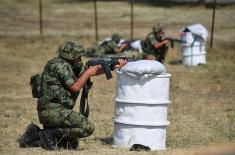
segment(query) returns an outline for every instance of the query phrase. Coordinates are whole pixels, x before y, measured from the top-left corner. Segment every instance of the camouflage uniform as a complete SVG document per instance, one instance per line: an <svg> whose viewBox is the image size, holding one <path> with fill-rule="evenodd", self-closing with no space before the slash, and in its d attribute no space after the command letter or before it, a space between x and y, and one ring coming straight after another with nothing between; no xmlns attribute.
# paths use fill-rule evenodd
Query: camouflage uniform
<svg viewBox="0 0 235 155"><path fill-rule="evenodd" d="M86 137L92 134L94 130L94 125L85 117L78 112L72 110L75 105L77 97L79 93L72 93L67 89L73 84L74 84L77 78L74 73L71 64L69 62L60 56L48 61L41 76L41 86L40 95L37 106L38 114L40 123L42 123L45 129L50 128L58 128L65 136L69 136L75 138L79 138ZM81 67L81 72L83 70Z"/></svg>
<svg viewBox="0 0 235 155"><path fill-rule="evenodd" d="M101 56L107 54L113 54L117 53L115 51L116 46L117 48L117 43L116 43L112 40L107 40L109 41L104 41L103 43L95 45L95 46L90 49L88 49L89 52L89 50L94 53L95 53L99 56Z"/></svg>
<svg viewBox="0 0 235 155"><path fill-rule="evenodd" d="M166 45L163 46L159 49L154 48L154 44L158 43L162 41L162 39L158 37L155 33L156 33L156 29L155 32L150 32L147 36L145 40L141 42L142 50L143 48L144 55L154 55L159 62L163 61L167 52L168 48Z"/></svg>
<svg viewBox="0 0 235 155"><path fill-rule="evenodd" d="M117 47L117 43L115 41L111 40L109 41L105 41L101 46L101 47L103 51L101 51L105 53L103 54L115 54L116 52L116 50L115 50Z"/></svg>
<svg viewBox="0 0 235 155"><path fill-rule="evenodd" d="M98 44L97 43L94 47L90 48L87 50L89 54L88 55L88 56L94 54L92 55L98 56L102 56L108 54L115 54L117 53L116 49L118 48L118 44L121 38L121 36L117 34L113 34L111 38L107 38Z"/></svg>

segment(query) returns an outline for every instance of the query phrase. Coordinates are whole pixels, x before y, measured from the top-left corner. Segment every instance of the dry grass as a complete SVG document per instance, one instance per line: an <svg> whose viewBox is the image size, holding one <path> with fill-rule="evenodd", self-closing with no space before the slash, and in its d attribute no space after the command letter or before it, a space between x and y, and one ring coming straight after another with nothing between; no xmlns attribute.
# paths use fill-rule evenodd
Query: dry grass
<svg viewBox="0 0 235 155"><path fill-rule="evenodd" d="M36 1L24 0L2 0L0 7L0 68L1 72L0 77L0 140L0 154L74 154L78 153L83 154L137 154L124 149L113 149L110 144L113 131L113 125L112 120L114 108L114 104L113 100L115 93L116 77L114 72L114 79L107 81L104 76L101 76L93 78L94 86L90 93L91 113L90 119L96 124L96 131L91 137L81 140L80 147L80 151L68 151L64 150L57 152L50 152L37 148L23 149L18 147L17 139L24 130L28 122L34 122L38 124L36 108L36 100L31 97L29 83L29 79L31 75L41 72L46 61L56 55L56 50L58 45L67 40L82 40L88 46L94 42L93 17L92 3L62 3L62 0L53 0L43 1L45 6L44 11L44 17L45 21L44 26L44 37L37 36L38 32L38 24L37 5ZM214 48L208 51L207 59L208 61L207 65L190 68L183 66L177 62L181 60L180 51L179 47L170 50L168 54L166 63L167 71L172 74L170 94L170 99L173 103L169 105L168 118L171 123L167 131L167 151L159 152L152 152L147 154L206 154L221 151L235 151L232 147L235 145L235 79L235 59L234 54L235 44L235 23L232 16L235 12L234 7L224 7L217 10L216 19ZM210 29L211 16L212 10L201 7L190 7L186 6L182 7L163 8L140 5L135 6L136 17L135 37L143 39L150 30L153 24L160 22L167 26L167 34L175 37L179 37L179 30L185 26L197 23L201 23ZM124 2L98 2L100 37L108 36L113 33L118 31L127 38L129 37L129 6ZM138 154L145 154L145 152L141 152Z"/></svg>

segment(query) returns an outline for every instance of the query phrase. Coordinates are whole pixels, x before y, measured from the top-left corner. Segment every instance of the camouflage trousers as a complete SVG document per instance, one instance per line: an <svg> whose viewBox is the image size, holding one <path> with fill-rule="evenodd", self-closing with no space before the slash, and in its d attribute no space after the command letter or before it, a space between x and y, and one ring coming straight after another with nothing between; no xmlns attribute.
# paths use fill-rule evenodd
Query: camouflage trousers
<svg viewBox="0 0 235 155"><path fill-rule="evenodd" d="M42 123L44 128L58 128L62 132L64 136L68 136L74 138L81 138L86 137L90 135L94 132L95 128L94 124L92 123L85 117L78 112L72 111L74 110L67 109L61 106L59 107L42 110L38 110L38 114L40 123Z"/></svg>
<svg viewBox="0 0 235 155"><path fill-rule="evenodd" d="M161 48L157 50L153 49L154 50L150 50L146 51L148 52L144 51L143 58L144 60L146 56L151 55L155 57L157 61L162 62L164 62L168 49L167 47L162 47L164 48Z"/></svg>
<svg viewBox="0 0 235 155"><path fill-rule="evenodd" d="M87 56L101 56L105 55L105 48L102 47L98 45L93 46L95 47L89 48L87 50Z"/></svg>

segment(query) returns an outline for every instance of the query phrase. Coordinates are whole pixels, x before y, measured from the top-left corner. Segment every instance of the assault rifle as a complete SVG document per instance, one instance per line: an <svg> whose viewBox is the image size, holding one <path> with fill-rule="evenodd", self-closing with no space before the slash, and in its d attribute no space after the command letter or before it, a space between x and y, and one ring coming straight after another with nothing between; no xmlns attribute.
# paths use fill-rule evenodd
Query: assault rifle
<svg viewBox="0 0 235 155"><path fill-rule="evenodd" d="M107 80L111 79L112 77L112 75L111 70L112 72L115 68L116 63L117 64L119 59L127 60L128 62L128 58L126 57L112 57L108 58L95 58L88 61L85 65L89 67L92 66L101 65L101 67L103 70L105 74Z"/></svg>
<svg viewBox="0 0 235 155"><path fill-rule="evenodd" d="M163 38L163 40L169 40L171 43L171 48L174 48L174 42L185 43L186 43L186 41L174 38L170 37L165 37L167 38Z"/></svg>
<svg viewBox="0 0 235 155"><path fill-rule="evenodd" d="M91 66L101 65L101 67L103 70L106 76L107 81L108 80L112 78L112 75L111 70L112 72L115 68L116 63L117 64L119 59L121 59L129 61L132 60L126 57L111 57L109 58L95 58L90 60L83 64L78 64L73 67L73 70L76 76L78 75L77 72L78 74L80 67L81 69L81 65L83 65L87 68L89 68Z"/></svg>

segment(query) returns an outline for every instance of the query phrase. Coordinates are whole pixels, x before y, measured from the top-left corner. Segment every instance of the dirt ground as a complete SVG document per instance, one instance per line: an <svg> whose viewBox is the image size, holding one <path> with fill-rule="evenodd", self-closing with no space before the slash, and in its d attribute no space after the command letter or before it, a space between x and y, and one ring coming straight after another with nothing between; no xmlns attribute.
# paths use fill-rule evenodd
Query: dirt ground
<svg viewBox="0 0 235 155"><path fill-rule="evenodd" d="M168 73L172 73L170 88L170 97L171 103L168 109L168 119L171 123L167 129L166 145L167 151L141 152L132 152L126 149L112 148L113 123L112 119L114 115L114 99L116 91L116 75L113 71L114 78L108 81L102 76L92 78L94 85L89 95L90 99L91 114L90 118L96 126L96 130L92 136L80 140L80 149L76 151L63 150L52 152L46 151L40 148L29 148L25 149L18 146L17 140L24 131L29 122L33 122L41 126L38 121L36 107L36 99L32 98L29 82L31 75L41 73L46 62L56 55L56 51L59 45L65 41L72 40L80 40L88 47L95 43L93 3L81 3L73 1L51 0L43 1L43 17L44 21L43 28L44 35L39 37L38 14L38 2L29 0L2 0L0 7L0 96L0 154L116 154L160 154L164 155L177 154L223 154L231 152L235 153L235 71L235 58L234 54L235 46L235 6L217 7L216 14L214 40L213 49L209 48L212 10L203 6L152 7L141 4L135 6L135 21L134 38L143 40L154 24L161 23L166 26L166 35L179 38L180 30L186 26L199 23L205 26L209 32L207 47L207 64L189 68L181 63L182 59L180 45L176 44L174 49L169 49L165 64ZM123 2L98 2L99 35L100 39L107 37L116 32L120 33L126 40L130 38L129 4Z"/></svg>

